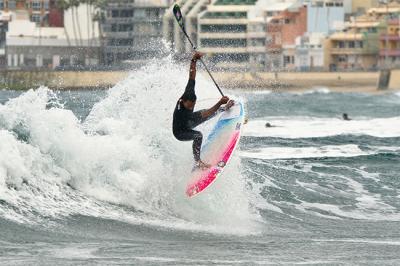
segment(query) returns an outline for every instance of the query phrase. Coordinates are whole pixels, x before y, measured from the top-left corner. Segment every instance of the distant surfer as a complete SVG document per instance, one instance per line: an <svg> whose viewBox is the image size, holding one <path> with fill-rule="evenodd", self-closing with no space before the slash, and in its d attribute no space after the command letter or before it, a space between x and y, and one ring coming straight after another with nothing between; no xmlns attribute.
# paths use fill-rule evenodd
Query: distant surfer
<svg viewBox="0 0 400 266"><path fill-rule="evenodd" d="M273 125L271 125L268 121L265 125L266 128L276 127Z"/></svg>
<svg viewBox="0 0 400 266"><path fill-rule="evenodd" d="M189 141L193 140L193 144L192 146L194 159L196 163L196 167L203 168L208 168L211 166L201 160L200 153L203 137L202 133L193 129L213 116L220 108L224 104L226 104L225 109L226 110L233 106L234 102L224 95L215 105L208 109L202 110L195 112L193 111L196 103L197 97L195 93L196 63L203 55L202 53L196 52L193 56L191 60L189 75L189 80L186 86L185 91L178 101L175 108L173 116L173 133L176 139L183 141Z"/></svg>
<svg viewBox="0 0 400 266"><path fill-rule="evenodd" d="M343 113L342 118L343 116L343 120L348 121L350 121L351 120L348 115L347 113Z"/></svg>

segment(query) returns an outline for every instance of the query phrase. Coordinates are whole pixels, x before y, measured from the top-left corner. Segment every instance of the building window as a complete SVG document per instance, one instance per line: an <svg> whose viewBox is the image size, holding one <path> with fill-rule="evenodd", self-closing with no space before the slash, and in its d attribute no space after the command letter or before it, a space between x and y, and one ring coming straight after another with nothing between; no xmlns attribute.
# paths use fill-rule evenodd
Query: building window
<svg viewBox="0 0 400 266"><path fill-rule="evenodd" d="M2 0L0 0L0 9L4 9L4 1Z"/></svg>
<svg viewBox="0 0 400 266"><path fill-rule="evenodd" d="M133 39L111 39L108 41L108 45L111 46L132 46L133 44Z"/></svg>
<svg viewBox="0 0 400 266"><path fill-rule="evenodd" d="M120 13L120 17L128 18L129 17L133 17L133 10L121 10Z"/></svg>
<svg viewBox="0 0 400 266"><path fill-rule="evenodd" d="M224 25L201 25L201 31L204 32L242 32L246 32L247 28L247 26L245 25L231 25L228 24Z"/></svg>
<svg viewBox="0 0 400 266"><path fill-rule="evenodd" d="M245 39L202 39L201 41L201 45L204 47L246 47L247 45L247 40Z"/></svg>
<svg viewBox="0 0 400 266"><path fill-rule="evenodd" d="M131 24L120 24L119 27L119 32L128 32L133 30L133 25Z"/></svg>
<svg viewBox="0 0 400 266"><path fill-rule="evenodd" d="M16 1L8 1L8 8L11 9L16 9Z"/></svg>
<svg viewBox="0 0 400 266"><path fill-rule="evenodd" d="M349 44L349 48L355 48L355 42L354 41L350 41Z"/></svg>
<svg viewBox="0 0 400 266"><path fill-rule="evenodd" d="M338 62L343 62L341 63L346 62L347 62L347 57L344 55L340 55L342 56L338 56Z"/></svg>
<svg viewBox="0 0 400 266"><path fill-rule="evenodd" d="M339 47L337 48L344 48L345 47L345 43L343 41L339 41L337 46Z"/></svg>
<svg viewBox="0 0 400 266"><path fill-rule="evenodd" d="M135 10L135 17L140 18L142 18L146 16L146 10L144 9L139 9Z"/></svg>
<svg viewBox="0 0 400 266"><path fill-rule="evenodd" d="M46 10L50 9L49 8L49 1L44 1L43 4L43 8Z"/></svg>
<svg viewBox="0 0 400 266"><path fill-rule="evenodd" d="M32 14L31 17L31 21L33 22L40 23L41 21L41 16L38 14Z"/></svg>
<svg viewBox="0 0 400 266"><path fill-rule="evenodd" d="M294 56L284 56L284 66L291 65L289 64L294 64Z"/></svg>
<svg viewBox="0 0 400 266"><path fill-rule="evenodd" d="M111 17L115 18L119 17L119 10L112 10L111 15Z"/></svg>
<svg viewBox="0 0 400 266"><path fill-rule="evenodd" d="M41 9L41 5L39 1L33 1L32 3L31 1L31 6L33 10L37 11Z"/></svg>

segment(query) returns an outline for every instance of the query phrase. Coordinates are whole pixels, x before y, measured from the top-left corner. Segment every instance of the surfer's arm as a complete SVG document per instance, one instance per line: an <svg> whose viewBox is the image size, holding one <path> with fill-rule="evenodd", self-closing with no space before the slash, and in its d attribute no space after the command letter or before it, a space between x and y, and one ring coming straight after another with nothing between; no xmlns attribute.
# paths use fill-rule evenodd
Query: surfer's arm
<svg viewBox="0 0 400 266"><path fill-rule="evenodd" d="M209 109L205 110L201 112L201 117L204 119L208 118L214 114L214 113L218 111L221 106L221 105L226 104L229 100L229 98L225 96L221 98L214 106Z"/></svg>
<svg viewBox="0 0 400 266"><path fill-rule="evenodd" d="M193 56L191 60L189 75L189 80L195 80L196 76L196 66L197 60L201 58L203 55L202 53L196 52Z"/></svg>

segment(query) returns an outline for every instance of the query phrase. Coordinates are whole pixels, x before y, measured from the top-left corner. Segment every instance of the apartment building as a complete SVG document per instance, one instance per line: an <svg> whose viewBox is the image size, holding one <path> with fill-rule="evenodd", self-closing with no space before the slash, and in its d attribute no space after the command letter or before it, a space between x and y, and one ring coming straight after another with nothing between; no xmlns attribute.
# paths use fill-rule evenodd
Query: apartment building
<svg viewBox="0 0 400 266"><path fill-rule="evenodd" d="M8 25L8 30L6 34L6 42L5 47L8 69L87 69L98 66L99 62L100 45L98 32L93 22L85 19L81 21L80 27L82 28L81 34L74 34L73 23L68 18L71 16L66 16L65 27L43 27L29 20L29 16L27 11L20 10L17 12L10 12L12 17ZM78 16L83 16L86 14L85 5L77 9Z"/></svg>
<svg viewBox="0 0 400 266"><path fill-rule="evenodd" d="M273 17L292 6L296 5L298 1L290 0L217 0L206 6L206 9L198 15L198 45L201 51L207 54L210 61L215 68L235 70L249 70L254 71L271 69L273 65L279 66L283 64L282 52L276 53L270 43L274 37L268 36L268 25L271 21ZM292 26L297 27L297 25L292 24Z"/></svg>
<svg viewBox="0 0 400 266"><path fill-rule="evenodd" d="M267 30L268 42L267 46L268 54L273 55L273 59L268 66L269 69L274 70L295 70L296 64L295 65L296 51L295 47L296 45L296 38L303 35L307 30L307 8L299 4L290 4L290 6L284 7L282 11L278 12L277 15L271 17L267 24Z"/></svg>
<svg viewBox="0 0 400 266"><path fill-rule="evenodd" d="M248 42L247 38L248 22L247 14L257 1L251 0L218 0L207 6L206 10L200 13L198 17L198 44L200 51L206 54L214 67L221 68L239 69L248 68L249 61Z"/></svg>
<svg viewBox="0 0 400 266"><path fill-rule="evenodd" d="M295 71L322 71L324 68L324 50L323 46L326 35L322 33L307 33L302 36L296 37L295 56Z"/></svg>
<svg viewBox="0 0 400 266"><path fill-rule="evenodd" d="M2 69L6 67L6 34L8 30L8 23L10 22L11 18L11 14L8 12L0 12L0 69Z"/></svg>
<svg viewBox="0 0 400 266"><path fill-rule="evenodd" d="M321 33L328 34L333 32L339 30L343 29L345 18L345 13L351 11L351 0L309 0L304 2L307 6L307 31L310 33Z"/></svg>
<svg viewBox="0 0 400 266"><path fill-rule="evenodd" d="M380 48L379 52L380 60L380 65L387 68L400 67L400 17L394 18L394 17L385 22L386 26L386 30L380 35L379 40Z"/></svg>
<svg viewBox="0 0 400 266"><path fill-rule="evenodd" d="M17 11L27 11L30 21L34 22L42 26L59 27L63 27L63 11L56 7L56 0L0 0L0 10L7 12L16 12L17 16L20 13ZM22 15L26 15L23 12Z"/></svg>
<svg viewBox="0 0 400 266"><path fill-rule="evenodd" d="M146 61L163 53L162 44L162 20L165 12L170 6L170 1L166 0L140 0L120 1L115 0L111 1L107 1L105 9L105 18L101 23L101 27L103 36L104 64L111 65L121 64L125 62L130 62L131 64L140 66Z"/></svg>
<svg viewBox="0 0 400 266"><path fill-rule="evenodd" d="M378 68L379 50L379 37L385 26L379 21L372 17L366 16L362 16L351 22L347 23L344 31L331 34L325 41L325 64L326 70L374 70Z"/></svg>
<svg viewBox="0 0 400 266"><path fill-rule="evenodd" d="M351 15L362 15L366 13L370 8L377 7L379 4L379 0L352 0L351 7Z"/></svg>
<svg viewBox="0 0 400 266"><path fill-rule="evenodd" d="M175 55L179 57L191 52L192 48L190 44L187 40L182 31L177 23L172 11L173 6L172 4L165 14L163 20L163 36L170 46L170 49L175 52ZM210 2L209 0L179 0L174 3L179 5L185 21L185 29L188 35L191 39L194 44L197 45L198 36L198 14L203 11Z"/></svg>

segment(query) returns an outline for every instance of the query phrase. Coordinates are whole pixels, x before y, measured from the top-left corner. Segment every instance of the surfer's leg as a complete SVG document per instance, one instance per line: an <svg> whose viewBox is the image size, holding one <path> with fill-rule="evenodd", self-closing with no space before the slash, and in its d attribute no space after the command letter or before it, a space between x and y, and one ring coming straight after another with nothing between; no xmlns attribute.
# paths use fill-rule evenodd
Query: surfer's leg
<svg viewBox="0 0 400 266"><path fill-rule="evenodd" d="M200 161L200 154L202 142L203 136L201 132L192 130L193 138L193 144L192 146L194 158L196 162Z"/></svg>
<svg viewBox="0 0 400 266"><path fill-rule="evenodd" d="M196 162L202 161L200 159L200 154L203 137L202 133L198 131L192 130L187 131L181 132L175 135L176 138L181 141L188 141L193 140L192 148L193 150L193 155Z"/></svg>

